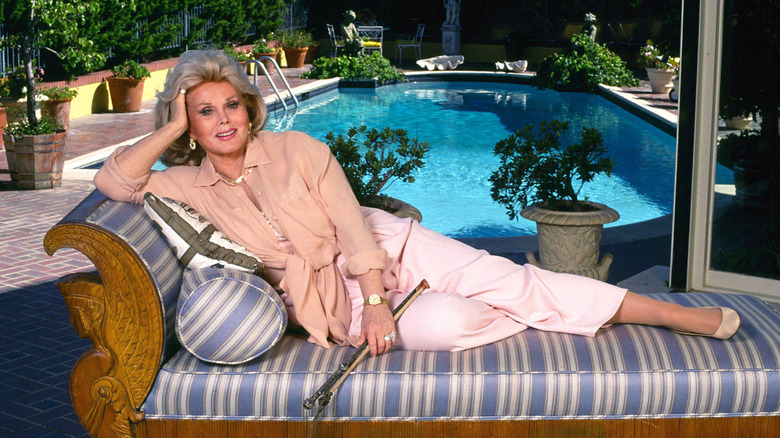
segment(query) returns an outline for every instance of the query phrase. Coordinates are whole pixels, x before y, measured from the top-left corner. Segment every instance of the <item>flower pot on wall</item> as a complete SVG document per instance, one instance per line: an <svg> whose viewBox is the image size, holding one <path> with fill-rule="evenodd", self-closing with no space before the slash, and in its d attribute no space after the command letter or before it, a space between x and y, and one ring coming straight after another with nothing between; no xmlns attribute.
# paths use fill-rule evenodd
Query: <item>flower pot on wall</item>
<svg viewBox="0 0 780 438"><path fill-rule="evenodd" d="M302 48L284 47L284 51L287 62L287 66L290 68L300 68L304 66L307 48Z"/></svg>
<svg viewBox="0 0 780 438"><path fill-rule="evenodd" d="M6 150L6 155L12 183L17 189L28 190L53 188L61 186L67 131L61 131L53 134L31 135L18 138L4 132L3 137Z"/></svg>
<svg viewBox="0 0 780 438"><path fill-rule="evenodd" d="M109 85L109 89L114 112L139 112L141 107L143 94L143 87L145 79L138 80L134 79L119 77L108 77L106 79Z"/></svg>
<svg viewBox="0 0 780 438"><path fill-rule="evenodd" d="M43 114L53 117L62 125L63 129L67 130L69 125L69 120L71 105L71 100L57 100L51 99L44 102L42 108Z"/></svg>
<svg viewBox="0 0 780 438"><path fill-rule="evenodd" d="M668 94L673 87L672 80L674 76L674 72L671 70L665 70L647 67L646 69L652 92L658 94Z"/></svg>
<svg viewBox="0 0 780 438"><path fill-rule="evenodd" d="M611 254L605 254L601 261L598 260L600 239L604 224L613 222L619 219L619 213L603 204L584 202L595 210L582 212L565 212L546 209L534 204L523 209L520 213L522 217L537 222L537 227L540 257L538 261L533 252L527 252L526 257L531 264L550 271L580 275L605 281L608 276L608 271L613 259Z"/></svg>

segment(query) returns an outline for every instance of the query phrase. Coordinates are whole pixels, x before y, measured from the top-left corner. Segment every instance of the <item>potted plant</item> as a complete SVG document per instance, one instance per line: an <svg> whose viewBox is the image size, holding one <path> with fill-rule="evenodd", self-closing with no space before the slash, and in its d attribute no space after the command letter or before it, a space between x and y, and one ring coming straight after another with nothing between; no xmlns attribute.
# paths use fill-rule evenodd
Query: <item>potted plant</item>
<svg viewBox="0 0 780 438"><path fill-rule="evenodd" d="M78 94L78 90L67 87L54 87L45 88L41 90L41 94L49 98L43 102L43 113L55 118L62 127L67 130L69 125L69 121L71 102Z"/></svg>
<svg viewBox="0 0 780 438"><path fill-rule="evenodd" d="M326 141L336 159L341 165L359 203L365 206L383 209L401 217L410 217L418 221L422 221L422 215L416 208L399 200L390 197L380 192L395 181L414 182L414 174L424 166L424 157L430 148L428 142L419 142L417 138L409 138L406 130L386 127L381 130L374 129L368 130L366 126L348 128L346 136L342 134L337 135L330 131L326 136Z"/></svg>
<svg viewBox="0 0 780 438"><path fill-rule="evenodd" d="M751 130L745 129L738 133L732 133L720 139L717 146L717 158L718 162L733 171L736 194L733 200L736 204L748 209L767 209L770 205L771 173L771 152L769 148L763 146L761 142L761 132L757 130Z"/></svg>
<svg viewBox="0 0 780 438"><path fill-rule="evenodd" d="M6 115L8 124L21 121L25 116L27 109L28 89L28 82L24 64L20 65L6 73L6 78L0 79L0 104L6 108ZM35 66L33 61L32 66L33 75L32 84L36 88L42 79L44 71L40 68ZM33 91L33 99L38 103L44 98ZM40 110L35 107L36 115L40 115Z"/></svg>
<svg viewBox="0 0 780 438"><path fill-rule="evenodd" d="M274 60L278 59L277 58L277 53L275 49L270 44L266 38L261 38L253 43L253 53L254 59L260 59L263 57L268 57ZM261 61L264 65L269 74L273 73L275 68L273 63L267 59L262 59Z"/></svg>
<svg viewBox="0 0 780 438"><path fill-rule="evenodd" d="M673 87L672 80L678 73L680 57L672 57L667 53L662 53L660 49L654 46L652 41L648 40L645 46L640 49L639 62L646 69L651 88L653 93L662 94L668 94Z"/></svg>
<svg viewBox="0 0 780 438"><path fill-rule="evenodd" d="M325 79L335 77L342 77L341 86L356 87L368 86L375 87L379 84L390 83L400 81L405 81L405 75L401 70L393 66L388 59L383 57L377 51L361 57L347 56L340 56L335 58L321 57L315 60L311 69L304 73L301 77L307 79Z"/></svg>
<svg viewBox="0 0 780 438"><path fill-rule="evenodd" d="M279 40L285 53L288 67L293 68L299 68L303 67L308 47L314 43L311 34L307 31L299 29L280 32L279 36Z"/></svg>
<svg viewBox="0 0 780 438"><path fill-rule="evenodd" d="M613 161L603 156L606 151L601 133L594 128L583 128L581 142L562 148L561 140L568 128L568 122L553 120L541 122L537 131L531 123L497 143L494 148L494 154L500 158L500 167L489 177L492 199L506 208L510 219L515 219L519 213L522 217L537 222L540 257L538 261L532 251L525 254L529 262L544 269L581 275L606 281L612 258L611 254L605 254L602 260L598 262L600 237L604 224L616 221L620 217L616 211L602 204L579 199L580 192L584 184L591 181L598 174L603 173L610 177L614 165Z"/></svg>
<svg viewBox="0 0 780 438"><path fill-rule="evenodd" d="M151 77L149 70L144 66L132 60L128 59L111 69L113 76L106 78L108 83L114 112L136 112L140 110L143 99L143 86L146 78Z"/></svg>

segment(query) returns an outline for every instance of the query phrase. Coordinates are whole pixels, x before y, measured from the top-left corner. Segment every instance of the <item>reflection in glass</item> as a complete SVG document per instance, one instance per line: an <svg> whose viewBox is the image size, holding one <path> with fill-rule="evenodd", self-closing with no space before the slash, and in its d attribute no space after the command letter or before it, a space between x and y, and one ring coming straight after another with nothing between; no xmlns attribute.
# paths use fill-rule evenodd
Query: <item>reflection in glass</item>
<svg viewBox="0 0 780 438"><path fill-rule="evenodd" d="M780 76L769 60L780 60L780 40L777 35L780 28L780 2L768 2L761 0L731 0L725 2L719 114L717 162L733 170L735 188L714 187L716 192L726 193L732 197L732 202L715 211L712 232L711 269L760 277L780 279L780 237L778 191L780 138L778 134L778 112L780 105Z"/></svg>

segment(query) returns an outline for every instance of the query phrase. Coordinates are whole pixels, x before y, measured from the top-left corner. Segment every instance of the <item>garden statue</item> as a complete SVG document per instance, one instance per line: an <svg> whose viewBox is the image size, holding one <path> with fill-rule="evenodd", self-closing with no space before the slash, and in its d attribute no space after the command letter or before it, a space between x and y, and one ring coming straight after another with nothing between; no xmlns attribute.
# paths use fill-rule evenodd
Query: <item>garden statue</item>
<svg viewBox="0 0 780 438"><path fill-rule="evenodd" d="M446 9L446 19L442 26L450 26L459 27L460 25L459 21L460 7L461 0L444 0L444 5Z"/></svg>
<svg viewBox="0 0 780 438"><path fill-rule="evenodd" d="M584 26L582 32L588 35L589 38L593 41L597 40L596 39L597 28L596 28L595 24L597 20L595 14L591 13L586 13L584 21Z"/></svg>
<svg viewBox="0 0 780 438"><path fill-rule="evenodd" d="M345 46L344 51L347 55L356 56L362 56L364 49L364 45L362 40L354 23L356 16L355 12L351 10L346 10L343 15L343 19L340 25Z"/></svg>

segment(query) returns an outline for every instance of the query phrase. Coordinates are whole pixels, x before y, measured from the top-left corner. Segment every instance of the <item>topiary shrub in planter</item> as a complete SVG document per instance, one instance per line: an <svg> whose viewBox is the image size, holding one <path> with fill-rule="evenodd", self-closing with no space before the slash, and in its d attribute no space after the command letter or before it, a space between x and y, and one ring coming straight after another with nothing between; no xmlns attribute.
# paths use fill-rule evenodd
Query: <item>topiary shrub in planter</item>
<svg viewBox="0 0 780 438"><path fill-rule="evenodd" d="M604 224L616 221L620 217L616 211L604 205L579 199L580 190L598 174L603 173L610 176L615 163L602 155L606 152L601 133L594 128L583 128L581 141L563 148L561 142L568 128L568 122L553 120L541 122L536 130L529 124L495 145L494 152L500 159L500 167L490 175L492 199L506 208L510 219L515 219L518 215L537 222L540 256L538 261L532 251L525 254L529 262L544 269L582 275L606 281L612 256L608 253L598 263L600 235Z"/></svg>
<svg viewBox="0 0 780 438"><path fill-rule="evenodd" d="M342 56L334 58L322 57L314 60L313 68L302 75L302 78L309 79L325 79L335 77L340 77L346 81L358 81L362 80L373 79L380 83L382 83L405 80L405 76L401 70L391 65L389 60L383 57L377 51L372 54L360 57L348 56Z"/></svg>
<svg viewBox="0 0 780 438"><path fill-rule="evenodd" d="M623 60L604 46L593 41L585 34L575 34L571 39L569 46L560 54L555 54L544 59L539 66L536 78L536 85L540 88L549 88L561 91L582 91L593 93L599 84L614 86L637 86L641 83L633 75Z"/></svg>
<svg viewBox="0 0 780 438"><path fill-rule="evenodd" d="M416 138L409 139L407 131L386 127L381 130L374 129L368 130L366 126L350 127L346 135L329 132L326 136L326 141L336 159L341 165L359 203L365 206L384 209L395 214L400 208L406 212L401 216L409 216L421 222L422 217L418 210L391 198L380 192L397 181L414 182L414 174L425 165L424 158L429 149L428 142L421 142Z"/></svg>

